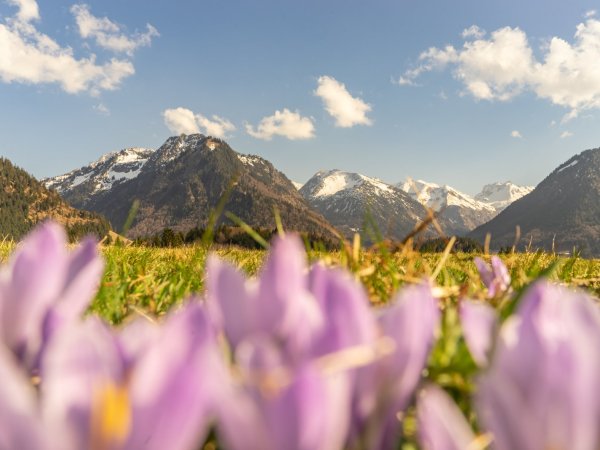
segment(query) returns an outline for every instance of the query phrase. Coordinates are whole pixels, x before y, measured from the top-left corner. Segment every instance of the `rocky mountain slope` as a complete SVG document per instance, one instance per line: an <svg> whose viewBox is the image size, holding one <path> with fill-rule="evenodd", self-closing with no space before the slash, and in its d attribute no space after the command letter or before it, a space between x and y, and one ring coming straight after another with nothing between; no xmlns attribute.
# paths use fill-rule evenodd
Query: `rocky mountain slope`
<svg viewBox="0 0 600 450"><path fill-rule="evenodd" d="M367 239L369 234L365 227L365 221L369 216L376 224L378 229L385 238L399 240L404 238L427 214L425 208L400 189L376 179L364 175L337 170L319 171L304 184L300 191L308 203L348 237L359 231ZM438 236L431 226L425 234L426 237Z"/></svg>
<svg viewBox="0 0 600 450"><path fill-rule="evenodd" d="M600 256L600 148L582 152L559 166L530 193L511 204L492 220L474 230L469 236L482 241L487 233L491 233L491 247L497 249L503 246L511 246L515 239L515 230L518 224L521 234L519 248L523 248L531 242L532 249L542 248L546 250L569 251L576 247L586 256Z"/></svg>
<svg viewBox="0 0 600 450"><path fill-rule="evenodd" d="M224 196L229 196L224 208L252 226L271 228L275 226L274 209L279 210L285 229L302 231L334 240L336 231L322 216L311 210L290 181L269 162L257 156L239 154L222 140L198 134L170 137L156 152L145 149L129 149L105 156L96 162L70 173L46 180L46 184L57 189L63 197L74 205L104 214L117 230L121 230L135 202L139 200L139 208L129 232L131 237L155 234L165 228L183 231L207 224L210 213Z"/></svg>
<svg viewBox="0 0 600 450"><path fill-rule="evenodd" d="M0 236L19 239L38 223L50 218L64 225L71 240L76 240L88 234L94 234L101 239L110 229L108 222L100 216L86 211L78 210L70 206L55 192L50 190L25 171L15 166L8 159L0 158Z"/></svg>

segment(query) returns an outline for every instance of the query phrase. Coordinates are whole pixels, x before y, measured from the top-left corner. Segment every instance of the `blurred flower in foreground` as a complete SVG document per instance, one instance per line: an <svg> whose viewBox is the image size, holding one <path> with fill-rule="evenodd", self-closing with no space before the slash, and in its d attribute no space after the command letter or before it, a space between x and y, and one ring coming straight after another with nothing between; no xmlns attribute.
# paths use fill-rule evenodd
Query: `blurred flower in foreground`
<svg viewBox="0 0 600 450"><path fill-rule="evenodd" d="M479 367L483 367L487 365L489 361L490 354L492 350L498 329L498 318L495 310L487 304L465 299L460 302L459 311L462 329L466 344L473 359Z"/></svg>
<svg viewBox="0 0 600 450"><path fill-rule="evenodd" d="M476 437L459 409L449 395L436 385L429 385L419 393L417 405L419 439L424 450L477 450L481 448L474 445Z"/></svg>
<svg viewBox="0 0 600 450"><path fill-rule="evenodd" d="M498 256L492 256L491 261L491 267L483 260L477 256L474 260L474 262L480 274L482 280L488 291L488 297L491 298L509 290L511 281L510 276L506 267L502 261Z"/></svg>
<svg viewBox="0 0 600 450"><path fill-rule="evenodd" d="M172 449L193 450L204 439L215 409L219 390L226 388L226 377L218 370L223 366L202 308L196 304L174 313L161 325L140 322L134 323L117 335L97 319L92 318L61 330L50 343L41 361L41 381L38 389L34 389L26 373L18 367L12 355L0 350L0 372L3 381L0 393L0 448L73 450L78 449Z"/></svg>
<svg viewBox="0 0 600 450"><path fill-rule="evenodd" d="M57 328L79 319L89 305L98 287L103 268L103 261L99 256L93 239L84 240L72 253L67 250L65 233L59 225L49 222L40 226L28 236L15 252L8 265L3 268L0 274L0 339L14 354L20 363L30 370L37 368L41 351Z"/></svg>
<svg viewBox="0 0 600 450"><path fill-rule="evenodd" d="M501 450L521 449L525 450L552 449L593 450L600 447L600 398L597 394L600 371L600 320L598 309L591 298L583 293L562 288L544 281L538 281L528 289L521 301L516 314L505 321L501 329L489 370L482 375L478 384L477 407L481 424L494 435L494 448Z"/></svg>
<svg viewBox="0 0 600 450"><path fill-rule="evenodd" d="M388 448L399 436L400 423L397 417L408 405L421 378L433 340L438 318L437 304L427 284L403 290L394 304L376 316L361 285L340 269L328 269L318 264L307 270L305 253L299 240L292 235L275 242L264 269L257 281L248 281L235 269L215 258L210 258L207 271L207 305L217 329L222 330L232 347L233 357L240 379L234 401L224 402L220 420L220 430L226 443L233 449L336 449L363 444L367 448Z"/></svg>

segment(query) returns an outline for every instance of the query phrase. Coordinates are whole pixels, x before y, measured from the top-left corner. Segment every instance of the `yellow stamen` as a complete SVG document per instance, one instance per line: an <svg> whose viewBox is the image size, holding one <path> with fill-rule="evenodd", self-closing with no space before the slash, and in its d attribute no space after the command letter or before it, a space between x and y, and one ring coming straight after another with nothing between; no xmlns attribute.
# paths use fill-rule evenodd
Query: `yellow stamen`
<svg viewBox="0 0 600 450"><path fill-rule="evenodd" d="M107 383L97 390L93 400L91 419L91 433L92 443L91 447L95 450L100 450L112 448L116 445L123 444L126 440L131 429L131 424L132 418L128 392L126 387L117 385L113 383Z"/></svg>

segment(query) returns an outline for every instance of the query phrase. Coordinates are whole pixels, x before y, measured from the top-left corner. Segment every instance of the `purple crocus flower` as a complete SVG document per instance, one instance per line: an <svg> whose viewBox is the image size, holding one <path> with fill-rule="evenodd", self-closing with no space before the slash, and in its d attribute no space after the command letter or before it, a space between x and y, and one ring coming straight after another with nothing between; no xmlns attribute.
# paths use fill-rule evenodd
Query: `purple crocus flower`
<svg viewBox="0 0 600 450"><path fill-rule="evenodd" d="M551 449L593 450L600 447L600 398L597 394L600 374L600 314L592 299L582 292L572 291L540 280L530 287L521 301L517 313L506 321L501 329L489 370L478 381L477 407L482 425L494 435L494 447L499 450L520 449L526 450Z"/></svg>
<svg viewBox="0 0 600 450"><path fill-rule="evenodd" d="M461 301L459 311L463 334L465 341L473 359L478 366L487 366L490 354L492 350L498 327L498 318L495 310L487 304L466 299Z"/></svg>
<svg viewBox="0 0 600 450"><path fill-rule="evenodd" d="M59 450L58 446L53 446L53 441L46 438L47 434L38 409L35 389L28 377L9 350L0 343L0 449L46 450Z"/></svg>
<svg viewBox="0 0 600 450"><path fill-rule="evenodd" d="M474 260L474 262L480 274L482 280L488 291L488 295L491 299L501 293L508 291L511 281L510 276L506 267L502 261L498 256L492 256L491 261L491 267L483 260L477 256Z"/></svg>
<svg viewBox="0 0 600 450"><path fill-rule="evenodd" d="M417 405L419 440L424 450L462 450L480 448L473 445L476 440L475 436L461 412L449 395L436 385L428 385L419 393Z"/></svg>
<svg viewBox="0 0 600 450"><path fill-rule="evenodd" d="M0 339L15 355L20 362L29 369L35 369L39 361L40 352L57 328L79 319L90 303L98 287L103 268L103 261L98 255L95 242L91 239L84 240L76 250L69 252L66 247L66 237L62 228L55 223L47 222L38 227L24 240L0 275Z"/></svg>
<svg viewBox="0 0 600 450"><path fill-rule="evenodd" d="M137 324L133 330L145 337L144 344L129 330L117 336L95 318L62 330L50 343L41 364L40 408L44 422L53 432L53 439L61 449L195 449L204 438L216 405L219 391L226 388L227 379L214 339L212 330L200 305L192 304L173 314L161 325Z"/></svg>
<svg viewBox="0 0 600 450"><path fill-rule="evenodd" d="M307 271L306 257L299 239L293 235L275 241L264 270L257 281L248 281L235 269L215 258L211 258L208 264L207 287L207 305L217 329L223 331L233 349L235 370L241 377L236 388L231 392L232 400L223 402L219 423L221 438L233 449L339 449L347 439L350 416L351 388L352 379L345 368L345 354L338 357L336 353L349 348L373 345L377 338L377 325L363 288L345 272L318 265Z"/></svg>
<svg viewBox="0 0 600 450"><path fill-rule="evenodd" d="M370 449L393 449L400 436L400 422L398 417L408 406L420 381L435 339L435 333L439 320L439 311L436 300L428 282L401 289L392 306L382 312L379 322L384 336L393 342L394 348L392 352L359 371L353 408L354 420L355 443Z"/></svg>
<svg viewBox="0 0 600 450"><path fill-rule="evenodd" d="M306 257L300 241L294 236L276 240L258 281L247 281L243 275L232 267L212 256L207 263L207 306L218 329L223 330L229 342L234 348L253 334L262 333L277 339L287 350L284 354L293 359L299 359L308 351L324 325L323 313L308 287L308 272L306 268Z"/></svg>
<svg viewBox="0 0 600 450"><path fill-rule="evenodd" d="M242 381L235 395L238 401L226 403L219 422L224 441L235 450L245 448L308 448L325 449L361 445L371 448L389 448L397 441L399 424L396 415L407 407L421 378L433 341L439 313L429 285L425 284L404 290L393 305L376 318L362 286L341 270L326 268L319 264L307 271L305 255L299 240L292 235L275 241L266 266L257 281L247 281L238 271L214 258L209 261L207 281L207 303L217 330L222 330L232 346L237 372L242 373ZM311 411L316 421L307 420L306 411ZM388 344L386 352L380 353L381 343ZM352 432L348 431L347 420L351 420ZM286 430L280 436L275 428Z"/></svg>
<svg viewBox="0 0 600 450"><path fill-rule="evenodd" d="M219 436L231 450L336 450L342 448L348 433L350 404L349 379L345 373L328 373L315 363L308 362L293 368L286 365L287 358L281 354L278 345L267 337L255 336L252 340L246 341L239 347L236 356L239 378L238 383L230 393L230 399L223 400L219 417Z"/></svg>

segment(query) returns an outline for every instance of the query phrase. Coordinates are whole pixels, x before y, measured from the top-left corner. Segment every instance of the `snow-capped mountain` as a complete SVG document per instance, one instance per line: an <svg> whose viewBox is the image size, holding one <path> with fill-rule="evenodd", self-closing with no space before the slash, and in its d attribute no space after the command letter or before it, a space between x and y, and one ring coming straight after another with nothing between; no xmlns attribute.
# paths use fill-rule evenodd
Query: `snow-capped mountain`
<svg viewBox="0 0 600 450"><path fill-rule="evenodd" d="M446 218L450 225L445 231L450 234L455 234L462 235L472 230L478 226L488 221L497 214L496 209L491 205L478 201L470 196L446 185L441 186L437 184L419 180L408 180L395 186L409 194L412 198L421 203L436 211L440 211L440 217Z"/></svg>
<svg viewBox="0 0 600 450"><path fill-rule="evenodd" d="M73 193L80 190L80 195L92 195L99 192L109 190L115 185L127 180L137 177L146 163L153 154L155 150L146 148L127 148L119 151L106 154L96 161L88 165L59 176L42 180L46 187L55 190L60 194Z"/></svg>
<svg viewBox="0 0 600 450"><path fill-rule="evenodd" d="M519 186L508 181L506 182L498 182L485 185L480 193L475 196L475 200L488 204L493 207L499 212L515 201L528 194L535 188L532 186Z"/></svg>
<svg viewBox="0 0 600 450"><path fill-rule="evenodd" d="M302 183L295 181L292 180L292 183L297 190L300 190L304 184L305 183Z"/></svg>
<svg viewBox="0 0 600 450"><path fill-rule="evenodd" d="M131 237L152 235L168 228L184 232L198 226L205 226L210 213L227 192L229 196L224 210L231 212L249 225L264 228L275 227L274 210L278 210L284 226L288 230L302 231L327 240L335 240L336 232L322 216L310 209L293 184L267 160L257 156L237 153L223 140L198 134L169 137L158 150L138 149L127 149L117 153L106 155L90 165L64 175L45 180L46 185L57 189L61 196L76 206L104 214L117 230L121 229L134 203L139 200L139 207L129 234Z"/></svg>
<svg viewBox="0 0 600 450"><path fill-rule="evenodd" d="M347 236L352 236L355 232L359 232L368 240L369 235L365 228L365 221L369 218L375 221L379 230L384 237L394 239L403 239L427 214L425 208L400 189L374 178L356 173L345 172L340 170L318 171L314 176L305 183L300 192L310 205ZM431 236L436 233L432 230L428 230L426 236Z"/></svg>
<svg viewBox="0 0 600 450"><path fill-rule="evenodd" d="M406 192L413 198L433 209L437 211L444 207L453 206L475 210L476 211L493 212L494 208L488 204L478 200L447 185L442 186L421 180L408 180L403 183L396 185Z"/></svg>

